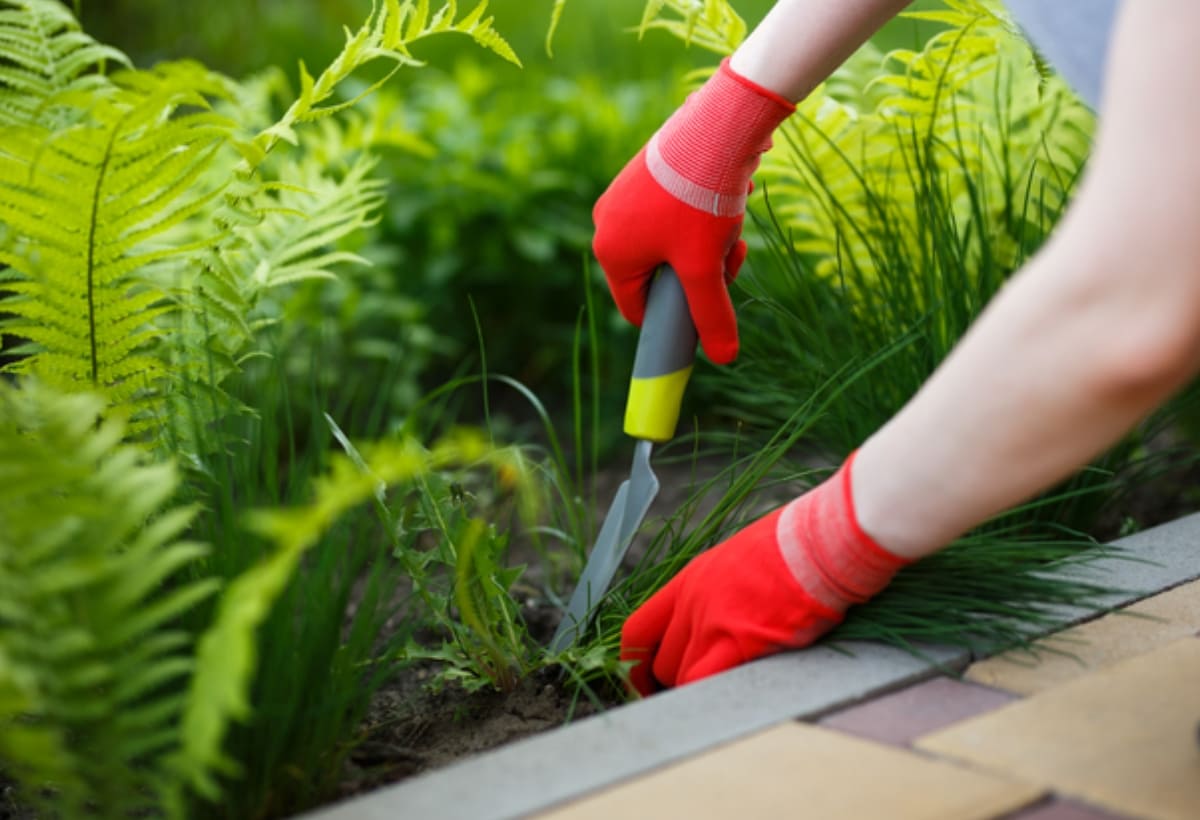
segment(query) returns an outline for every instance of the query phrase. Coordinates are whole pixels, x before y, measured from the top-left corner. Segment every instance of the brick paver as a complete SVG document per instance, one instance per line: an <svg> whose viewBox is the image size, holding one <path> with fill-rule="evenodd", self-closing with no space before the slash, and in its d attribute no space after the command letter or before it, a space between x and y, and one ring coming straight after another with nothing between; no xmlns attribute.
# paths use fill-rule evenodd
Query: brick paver
<svg viewBox="0 0 1200 820"><path fill-rule="evenodd" d="M1040 788L798 722L780 726L539 816L543 820L611 820L615 818L687 818L691 820L772 820L776 818L809 817L824 820L862 820L867 817L894 820L987 820L1036 802L1045 793Z"/></svg>
<svg viewBox="0 0 1200 820"><path fill-rule="evenodd" d="M1053 798L1045 802L1019 811L1017 813L1005 816L1002 820L1129 820L1128 816L1116 814L1069 800L1057 798Z"/></svg>
<svg viewBox="0 0 1200 820"><path fill-rule="evenodd" d="M1151 820L1194 820L1200 816L1200 750L1195 737L1200 708L1200 639L1189 637L1148 653L1143 653L976 718L970 719L918 740L917 749L964 761L983 770L1000 773L1109 810Z"/></svg>
<svg viewBox="0 0 1200 820"><path fill-rule="evenodd" d="M917 738L954 723L1008 704L1017 699L1015 695L975 684L964 683L945 677L938 677L829 715L818 721L819 725L891 745L908 746Z"/></svg>
<svg viewBox="0 0 1200 820"><path fill-rule="evenodd" d="M1035 642L1036 656L1024 651L1013 651L972 664L964 676L967 680L1025 695L1059 685L1094 670L1196 633L1200 626L1200 582L1190 582L1089 622L1057 633Z"/></svg>

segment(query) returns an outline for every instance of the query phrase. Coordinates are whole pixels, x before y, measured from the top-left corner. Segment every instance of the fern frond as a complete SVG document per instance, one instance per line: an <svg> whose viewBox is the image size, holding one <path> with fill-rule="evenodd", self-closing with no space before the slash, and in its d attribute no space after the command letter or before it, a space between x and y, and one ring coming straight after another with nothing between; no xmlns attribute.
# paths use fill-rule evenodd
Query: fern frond
<svg viewBox="0 0 1200 820"><path fill-rule="evenodd" d="M658 29L667 31L687 43L696 45L722 55L731 55L746 37L746 24L727 0L647 0L639 28L639 36L644 36L647 30Z"/></svg>
<svg viewBox="0 0 1200 820"><path fill-rule="evenodd" d="M32 121L12 129L0 158L0 221L18 238L5 253L16 278L4 310L14 317L4 323L5 332L34 342L38 351L8 366L11 371L37 375L49 385L68 391L85 390L100 392L114 411L131 419L130 432L136 435L162 422L161 392L170 372L149 350L165 333L157 323L171 307L162 288L143 276L147 265L187 264L197 245L168 243L170 232L205 209L220 189L199 184L217 151L229 138L235 124L209 110L209 94L228 91L227 84L194 65L165 65L152 72L123 72L102 85L70 86L46 100L46 106L73 109L86 115L69 127L52 130Z"/></svg>
<svg viewBox="0 0 1200 820"><path fill-rule="evenodd" d="M492 26L493 17L484 17L488 0L482 0L464 17L458 18L456 0L449 0L432 14L428 0L383 0L382 5L375 5L370 16L356 32L346 32L346 43L337 58L315 79L300 65L300 94L280 120L259 134L253 141L258 155L265 157L280 140L296 144L295 126L333 115L352 106L387 82L400 67L423 65L412 54L410 48L416 42L437 34L456 33L468 36L478 44L510 62L520 66L520 61L511 47ZM395 63L393 70L351 99L330 104L339 86L357 70L376 59Z"/></svg>
<svg viewBox="0 0 1200 820"><path fill-rule="evenodd" d="M869 45L852 62L884 66L856 97L843 81L835 97L832 82L804 100L763 163L763 174L777 211L794 231L796 249L815 258L818 271L829 273L848 263L868 281L886 271L887 262L872 251L878 242L862 230L885 219L910 244L895 251L920 259L923 184L941 185L953 204L954 230L970 245L971 231L988 226L994 262L1010 269L1017 264L1029 225L1043 235L1066 206L1089 150L1093 116L1056 76L1046 80L1037 74L1031 50L995 5L983 0L946 0L946 9L915 14L952 26L932 37L921 51L898 50L882 56Z"/></svg>
<svg viewBox="0 0 1200 820"><path fill-rule="evenodd" d="M384 200L384 181L367 177L376 164L374 159L362 156L340 180L331 179L326 170L313 163L289 164L282 176L295 180L299 186L277 191L277 207L247 239L247 252L256 262L252 276L256 287L268 288L309 278L333 278L333 266L345 263L366 263L360 256L343 252L328 250L347 234L374 223Z"/></svg>
<svg viewBox="0 0 1200 820"><path fill-rule="evenodd" d="M0 739L0 756L6 770L20 778L29 800L42 804L55 816L122 816L156 807L173 782L162 753L178 745L179 682L191 672L187 637L171 625L182 612L215 591L209 582L172 586L181 571L206 553L203 547L180 540L195 511L188 509L165 510L178 480L172 466L148 464L142 451L122 444L121 423L102 419L103 401L85 394L65 396L28 381L22 389L0 382L0 588L4 603L0 627ZM7 743L15 734L22 743Z"/></svg>
<svg viewBox="0 0 1200 820"><path fill-rule="evenodd" d="M0 63L0 125L18 125L32 121L46 101L88 74L102 73L110 61L119 66L129 66L129 59L118 50L98 43L83 33L68 8L56 0L1 0L0 5L0 50L6 59Z"/></svg>

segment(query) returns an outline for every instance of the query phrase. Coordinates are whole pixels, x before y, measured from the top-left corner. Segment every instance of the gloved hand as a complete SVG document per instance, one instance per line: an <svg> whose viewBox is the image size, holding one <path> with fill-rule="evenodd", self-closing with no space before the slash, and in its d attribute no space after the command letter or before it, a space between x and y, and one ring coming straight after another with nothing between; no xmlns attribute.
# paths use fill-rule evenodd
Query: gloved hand
<svg viewBox="0 0 1200 820"><path fill-rule="evenodd" d="M747 246L740 237L751 177L763 152L770 148L772 131L796 108L788 100L732 72L727 58L710 80L684 103L626 166L594 206L593 217L596 226L593 247L620 313L636 326L642 324L650 276L662 262L670 263L679 275L702 346L711 360L722 365L735 359L738 347L736 319L727 289L744 260Z"/></svg>
<svg viewBox="0 0 1200 820"><path fill-rule="evenodd" d="M621 660L636 662L630 672L631 684L644 696L662 688L686 684L767 654L810 644L841 621L849 605L864 602L885 587L906 561L880 547L858 524L851 495L852 455L832 478L691 561L682 571L626 620L621 637Z"/></svg>

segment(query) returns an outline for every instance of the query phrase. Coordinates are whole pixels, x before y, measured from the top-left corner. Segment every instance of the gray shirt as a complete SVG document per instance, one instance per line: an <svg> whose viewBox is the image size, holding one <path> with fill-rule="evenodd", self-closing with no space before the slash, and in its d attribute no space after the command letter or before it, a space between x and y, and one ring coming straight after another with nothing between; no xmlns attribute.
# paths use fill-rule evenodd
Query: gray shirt
<svg viewBox="0 0 1200 820"><path fill-rule="evenodd" d="M1093 110L1099 110L1108 47L1119 0L1007 0L1007 4L1014 18L1037 49Z"/></svg>

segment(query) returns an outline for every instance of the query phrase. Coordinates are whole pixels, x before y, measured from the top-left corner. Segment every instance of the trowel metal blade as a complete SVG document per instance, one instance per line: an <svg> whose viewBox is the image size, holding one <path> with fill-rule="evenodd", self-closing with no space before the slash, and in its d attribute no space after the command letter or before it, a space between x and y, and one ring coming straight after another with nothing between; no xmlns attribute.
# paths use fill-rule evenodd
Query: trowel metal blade
<svg viewBox="0 0 1200 820"><path fill-rule="evenodd" d="M650 441L639 440L636 447L630 477L620 485L603 523L584 570L570 600L562 621L550 643L551 651L560 652L575 642L593 617L598 604L605 594L635 535L659 490L659 482L651 467L649 460L653 445Z"/></svg>

